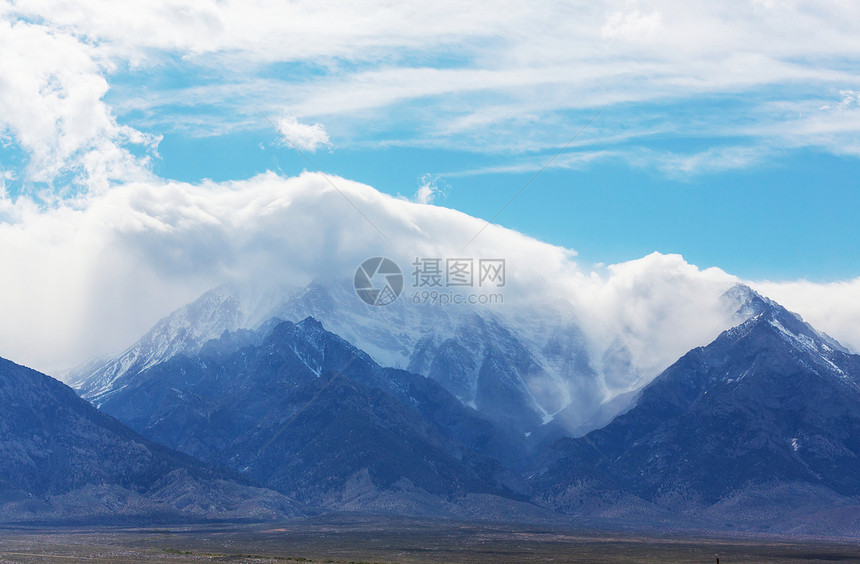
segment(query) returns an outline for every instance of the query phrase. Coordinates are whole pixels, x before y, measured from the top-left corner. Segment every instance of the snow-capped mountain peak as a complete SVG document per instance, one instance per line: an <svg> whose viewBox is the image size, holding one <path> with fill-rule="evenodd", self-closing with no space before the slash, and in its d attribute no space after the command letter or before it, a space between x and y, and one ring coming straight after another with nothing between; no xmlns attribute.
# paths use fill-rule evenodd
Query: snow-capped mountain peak
<svg viewBox="0 0 860 564"><path fill-rule="evenodd" d="M116 357L96 360L75 369L71 372L67 381L83 397L97 404L110 392L118 378L133 371L140 372L182 353L198 350L205 342L218 337L225 331L234 331L247 323L247 316L239 297L227 288L219 287L207 292L194 302L180 308L161 320L136 343Z"/></svg>

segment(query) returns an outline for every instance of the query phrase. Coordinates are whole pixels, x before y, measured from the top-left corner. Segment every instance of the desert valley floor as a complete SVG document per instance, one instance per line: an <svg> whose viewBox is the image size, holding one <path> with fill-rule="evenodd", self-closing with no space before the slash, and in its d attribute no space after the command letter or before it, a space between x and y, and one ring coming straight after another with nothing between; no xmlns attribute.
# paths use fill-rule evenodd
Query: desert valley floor
<svg viewBox="0 0 860 564"><path fill-rule="evenodd" d="M305 520L274 524L205 524L141 527L73 526L0 528L0 562L28 563L33 562L197 562L407 563L540 562L703 562L737 563L742 562L854 562L860 560L860 545L819 539L787 540L774 537L705 537L615 532L552 527L479 524L448 521L344 515L327 515Z"/></svg>

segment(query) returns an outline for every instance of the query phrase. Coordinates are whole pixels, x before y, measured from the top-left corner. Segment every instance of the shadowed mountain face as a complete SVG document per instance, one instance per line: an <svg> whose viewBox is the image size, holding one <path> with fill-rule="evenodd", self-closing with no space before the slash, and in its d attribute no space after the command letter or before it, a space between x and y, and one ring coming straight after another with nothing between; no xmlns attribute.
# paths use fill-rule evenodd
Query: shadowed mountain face
<svg viewBox="0 0 860 564"><path fill-rule="evenodd" d="M474 492L513 496L520 480L508 469L522 462L520 440L501 432L430 379L401 370L380 368L369 356L327 331L310 317L299 324L273 321L256 333L224 334L221 339L208 342L196 356L179 356L132 377L117 381L117 389L100 407L149 438L213 463L230 466L277 490L314 504L337 505L356 487L378 491L418 489L423 493L444 497Z"/></svg>
<svg viewBox="0 0 860 564"><path fill-rule="evenodd" d="M45 375L0 358L0 519L25 519L31 516L87 517L120 513L135 515L166 514L192 516L283 516L295 513L294 503L274 493L229 482L227 473L213 470L187 456L152 443L79 398L72 389Z"/></svg>
<svg viewBox="0 0 860 564"><path fill-rule="evenodd" d="M367 352L382 365L403 368L436 381L464 405L472 408L498 426L520 434L542 435L542 426L552 419L560 432L582 433L595 428L616 414L620 402L606 401L620 388L640 377L632 364L616 367L611 385L598 368L605 363L594 357L589 339L580 327L571 306L562 301L552 305L523 310L476 306L441 307L415 303L403 298L384 308L373 308L356 299L352 288L339 283L314 282L292 296L273 312L278 318L296 320L311 316L321 321L330 330ZM615 352L619 356L630 355L620 342ZM732 304L727 304L726 311L733 311Z"/></svg>
<svg viewBox="0 0 860 564"><path fill-rule="evenodd" d="M755 309L753 318L724 333L710 345L690 351L642 391L634 407L604 428L577 439L563 439L553 446L530 475L541 502L570 513L588 512L589 500L602 497L606 503L634 504L649 503L666 509L710 511L716 517L732 515L753 497L771 513L788 512L810 501L810 497L839 499L860 495L860 357L849 354L836 343L778 305L757 297L747 305Z"/></svg>

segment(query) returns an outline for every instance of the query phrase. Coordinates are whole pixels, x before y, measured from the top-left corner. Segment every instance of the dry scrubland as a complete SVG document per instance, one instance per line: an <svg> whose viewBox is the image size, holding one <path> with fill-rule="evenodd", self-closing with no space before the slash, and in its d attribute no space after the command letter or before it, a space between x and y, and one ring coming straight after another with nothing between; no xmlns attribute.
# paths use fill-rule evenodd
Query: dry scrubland
<svg viewBox="0 0 860 564"><path fill-rule="evenodd" d="M53 562L76 561L115 563L148 561L157 562L401 562L463 562L715 562L718 554L721 563L748 562L848 562L860 560L860 546L838 541L782 541L778 539L701 538L629 533L603 533L544 527L519 527L403 519L371 518L347 516L325 516L306 521L272 525L199 524L148 528L65 527L59 528L0 528L0 562Z"/></svg>

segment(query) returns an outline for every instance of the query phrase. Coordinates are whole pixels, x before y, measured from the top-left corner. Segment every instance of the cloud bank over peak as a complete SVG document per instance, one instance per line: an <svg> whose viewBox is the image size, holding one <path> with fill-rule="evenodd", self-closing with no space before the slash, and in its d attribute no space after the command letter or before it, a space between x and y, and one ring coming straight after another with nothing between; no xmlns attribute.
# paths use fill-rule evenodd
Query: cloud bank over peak
<svg viewBox="0 0 860 564"><path fill-rule="evenodd" d="M6 322L0 328L1 354L46 370L64 369L98 354L117 351L132 343L162 316L221 283L267 283L273 286L302 286L313 280L348 280L362 261L371 256L388 256L406 268L418 257L504 258L506 262L505 307L527 311L530 307L571 308L599 341L623 335L641 366L660 366L709 337L722 325L715 300L735 280L717 269L699 270L678 256L658 254L599 270L583 270L574 260L575 252L541 242L506 228L490 225L467 249L465 245L486 222L448 208L419 204L383 194L366 185L313 173L287 179L269 172L245 181L192 184L165 181L127 183L104 193L86 195L51 207L35 206L28 198L0 199L0 212L8 220L0 225L0 259L5 269L0 281L0 312Z"/></svg>
<svg viewBox="0 0 860 564"><path fill-rule="evenodd" d="M585 330L598 358L610 349L624 347L637 371L629 382L606 382L614 391L652 377L692 347L707 343L730 325L732 312L719 296L739 280L717 268L699 269L679 256L654 253L637 260L606 266L579 265L572 250L547 244L512 230L491 224L467 248L466 243L485 226L485 221L448 208L417 203L384 194L365 184L309 172L288 179L269 172L244 181L189 183L162 181L140 181L119 185L106 192L86 194L48 206L34 204L28 197L0 199L0 262L5 268L0 278L0 355L52 372L68 369L99 354L115 353L130 345L160 318L212 288L227 283L256 287L261 292L318 282L351 280L359 263L372 256L387 256L402 266L409 285L410 266L416 258L501 258L507 262L503 310L527 324L535 311L567 316ZM860 340L852 322L860 314L855 283L823 287L801 282L796 285L760 284L755 287L796 309L814 324L857 350ZM489 287L468 289L477 293L495 291Z"/></svg>
<svg viewBox="0 0 860 564"><path fill-rule="evenodd" d="M406 265L417 256L444 256L450 248L462 253L463 244L483 225L481 221L452 210L415 204L381 194L367 185L310 173L286 180L270 172L245 181L193 184L163 181L127 183L102 193L93 193L42 207L25 197L0 199L0 259L5 268L0 280L0 311L5 321L0 330L1 354L49 371L64 368L99 353L116 351L130 344L161 316L193 299L206 290L223 283L268 280L274 285L302 286L314 279L351 279L357 265L370 256L389 256ZM511 290L526 297L550 275L575 269L566 250L540 243L513 231L491 227L492 236L472 244L476 253L498 255L503 250L511 265L540 262L541 266L512 279Z"/></svg>

